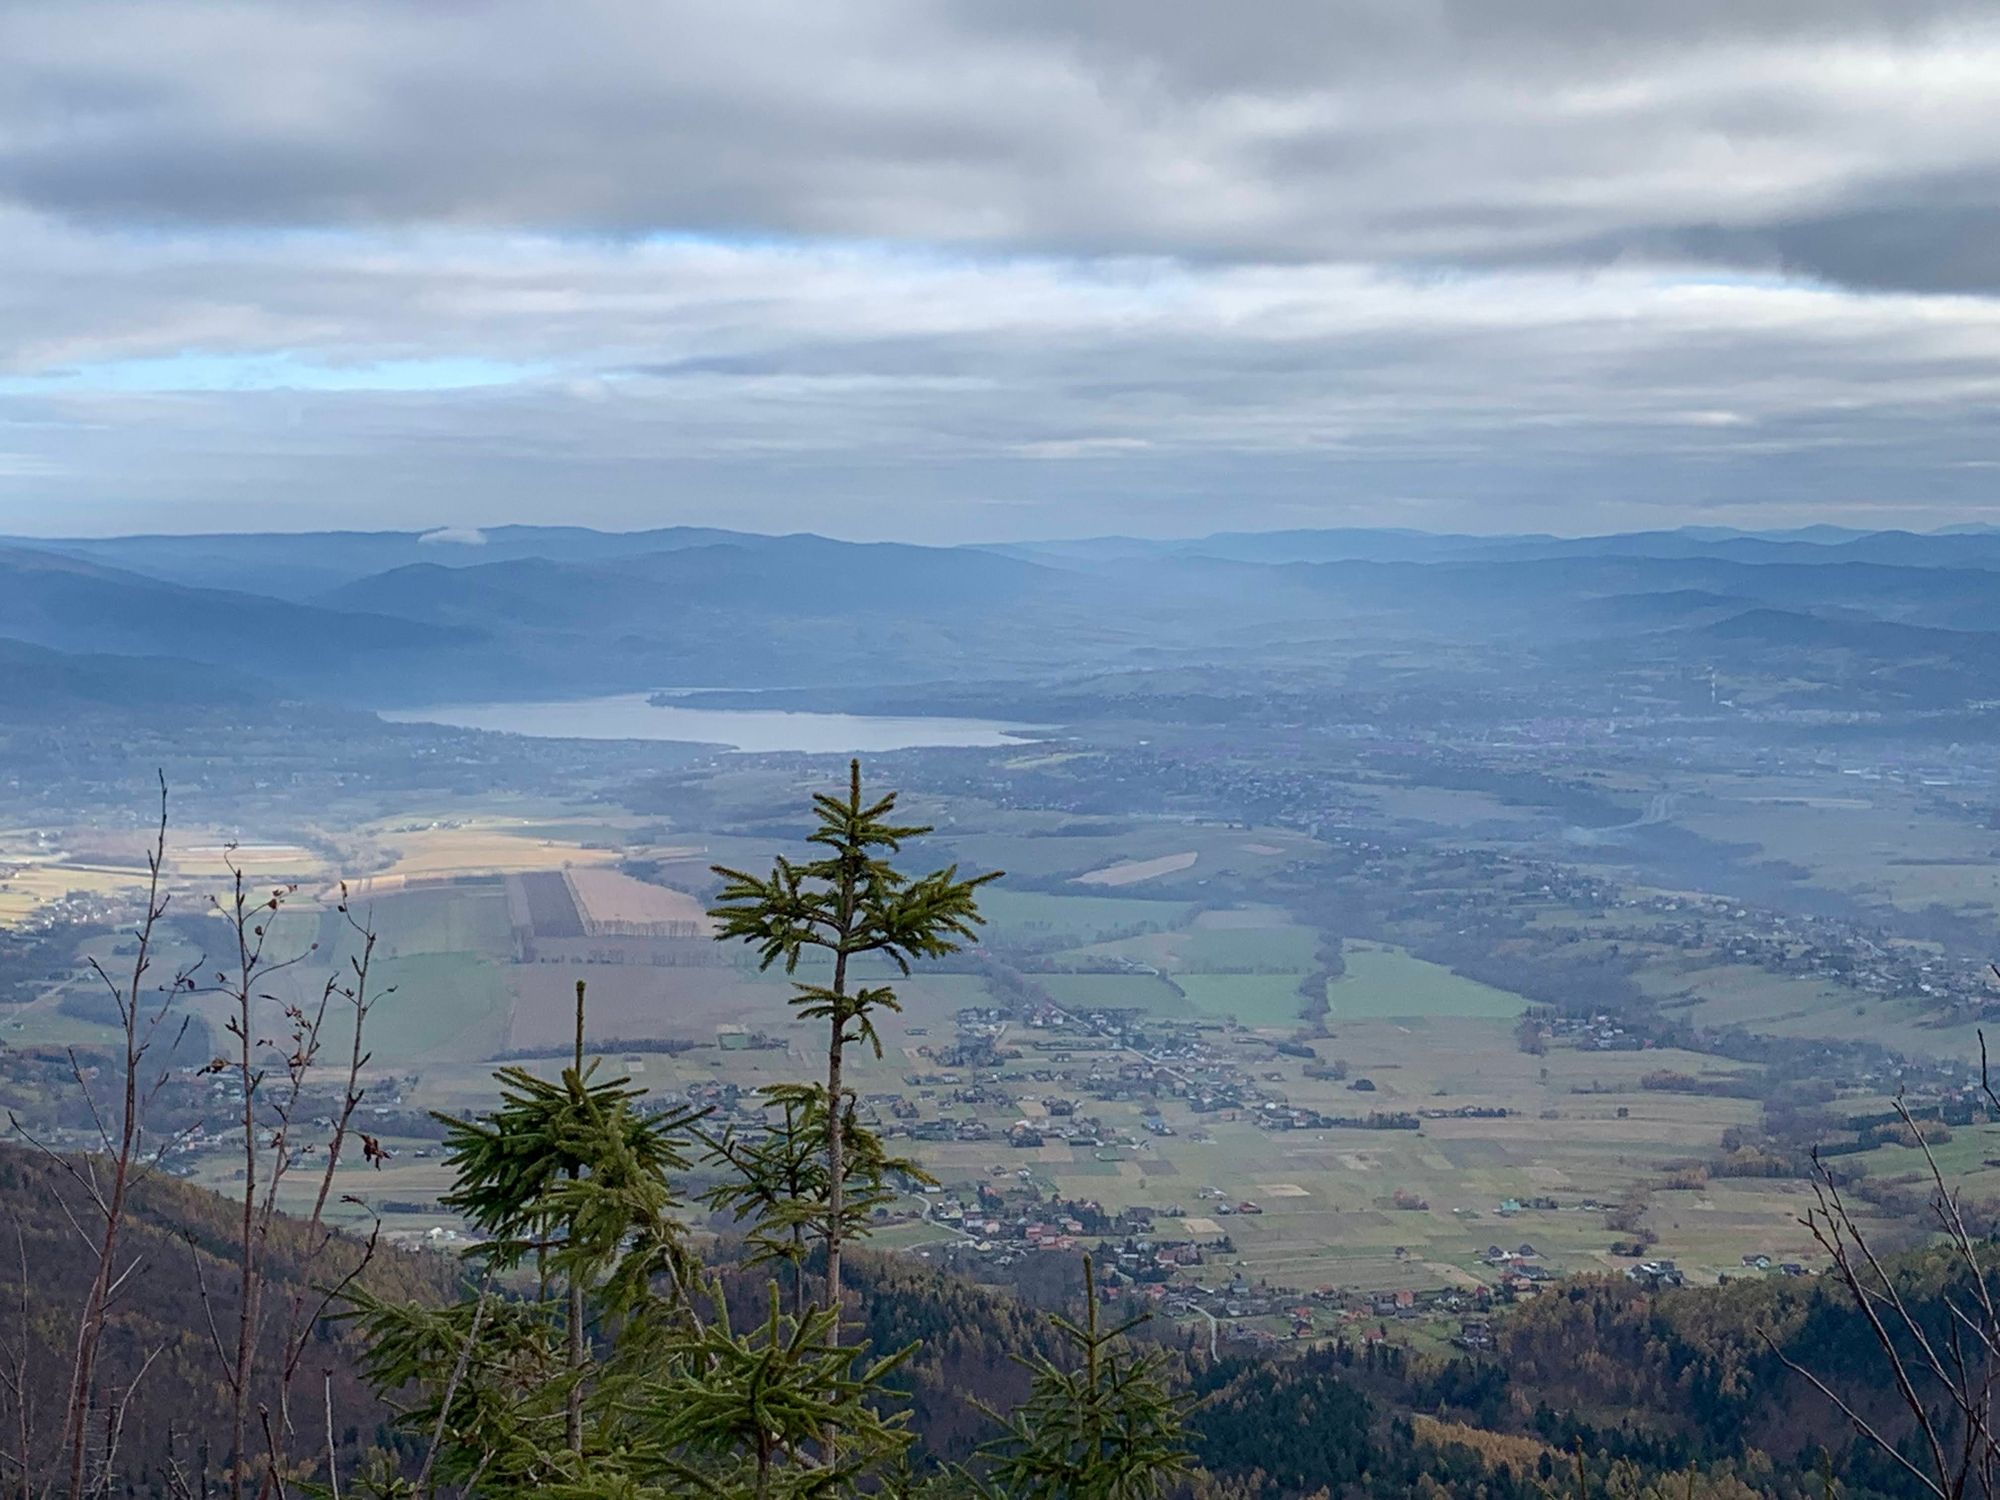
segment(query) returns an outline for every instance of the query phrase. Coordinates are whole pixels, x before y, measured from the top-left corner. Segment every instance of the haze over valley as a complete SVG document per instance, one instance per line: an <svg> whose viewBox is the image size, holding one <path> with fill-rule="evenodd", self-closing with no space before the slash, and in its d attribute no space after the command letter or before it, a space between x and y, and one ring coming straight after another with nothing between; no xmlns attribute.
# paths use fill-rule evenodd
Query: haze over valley
<svg viewBox="0 0 2000 1500"><path fill-rule="evenodd" d="M0 1493L36 1500L1985 1500L2000 1496L2000 1084L1988 1066L2000 995L2000 16L1991 0L1262 0L423 3L0 1Z"/></svg>
<svg viewBox="0 0 2000 1500"><path fill-rule="evenodd" d="M201 942L203 894L229 862L300 889L286 930L308 935L348 886L380 922L400 997L376 1018L413 1130L423 1107L471 1105L488 1059L562 1042L573 978L591 982L593 1034L630 1051L652 1089L749 1088L809 1050L777 987L699 941L613 937L629 900L713 901L711 866L780 852L800 801L859 752L939 826L920 848L971 871L1005 869L976 961L920 971L867 1096L943 1179L1022 1161L1049 1192L1205 1222L1210 1190L1263 1210L1202 1282L1265 1277L1299 1288L1496 1285L1493 1215L1512 1202L1552 1273L1626 1269L1665 1244L1680 1276L1714 1281L1752 1254L1811 1264L1796 1178L1734 1175L1735 1156L1785 1160L1842 1141L1889 1097L1954 1098L1998 993L1986 962L2000 941L1999 534L1670 532L1562 539L1341 530L937 549L738 533L499 529L474 543L393 534L239 535L8 543L7 877L11 1056L93 1040L107 1024L81 960L129 921L154 769L169 782L181 940ZM439 1225L421 1129L396 1145L397 1233ZM1255 1175L1273 1110L1288 1123L1276 1203ZM1020 1120L1092 1143L1005 1150ZM1407 1116L1422 1128L1354 1135L1318 1122ZM1040 1125L1058 1094L1088 1111L1088 1129ZM1908 1173L1891 1144L1869 1158L1885 1186ZM715 1051L732 1027L777 1050ZM553 919L520 885L550 879ZM227 1171L196 1150L182 1170ZM1195 1070L1151 1076L1163 1054Z"/></svg>

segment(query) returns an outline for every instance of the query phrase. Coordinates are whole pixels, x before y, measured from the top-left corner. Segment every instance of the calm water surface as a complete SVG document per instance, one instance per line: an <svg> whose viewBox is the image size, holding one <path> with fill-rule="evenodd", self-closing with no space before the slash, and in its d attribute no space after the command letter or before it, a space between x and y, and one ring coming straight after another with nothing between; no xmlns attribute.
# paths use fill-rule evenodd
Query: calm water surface
<svg viewBox="0 0 2000 1500"><path fill-rule="evenodd" d="M750 752L876 752L918 747L986 747L1017 743L1017 734L1032 727L984 720L937 717L897 717L750 709L718 709L651 705L647 694L635 693L580 700L438 705L382 712L381 718L399 722L418 722L544 737L598 739L643 739L715 743Z"/></svg>

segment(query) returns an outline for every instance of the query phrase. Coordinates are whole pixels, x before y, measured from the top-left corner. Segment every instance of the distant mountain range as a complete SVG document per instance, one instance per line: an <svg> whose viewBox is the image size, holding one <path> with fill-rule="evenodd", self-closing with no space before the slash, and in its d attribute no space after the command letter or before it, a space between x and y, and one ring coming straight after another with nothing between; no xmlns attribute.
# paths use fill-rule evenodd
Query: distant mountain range
<svg viewBox="0 0 2000 1500"><path fill-rule="evenodd" d="M223 587L301 600L378 573L414 565L466 566L529 559L582 562L729 542L746 534L702 528L677 527L630 533L601 532L584 528L507 526L482 530L454 529L426 532L335 532L148 535L78 539L0 539L0 547L20 547L92 561L192 587Z"/></svg>
<svg viewBox="0 0 2000 1500"><path fill-rule="evenodd" d="M1859 530L1826 525L1760 532L1708 527L1572 538L1540 534L1443 534L1393 528L1350 528L1214 534L1199 538L1166 540L1119 537L952 548L910 548L906 551L980 551L1053 564L1192 556L1260 563L1332 561L1469 561L1564 556L1716 557L1742 561L1874 562L1913 566L2000 567L2000 527L1971 522L1930 533ZM705 547L826 543L809 533L777 537L697 526L610 533L580 527L510 526L407 532L235 533L40 539L0 537L0 547L55 553L194 587L223 588L301 600L398 568L423 565L460 568L523 560L580 563L624 561L635 556Z"/></svg>
<svg viewBox="0 0 2000 1500"><path fill-rule="evenodd" d="M1374 642L1557 653L1591 664L1687 659L1832 680L1855 692L1894 697L1899 670L1926 704L2000 693L2000 529L1924 534L1817 527L1765 535L1704 528L1587 538L1439 535L1389 529L1227 533L1182 542L1115 538L992 547L932 547L676 528L622 534L562 527L500 527L476 532L259 534L0 542L0 684L14 713L75 703L295 697L369 706L711 686L885 685L946 680L1005 681L1234 661L1315 664Z"/></svg>

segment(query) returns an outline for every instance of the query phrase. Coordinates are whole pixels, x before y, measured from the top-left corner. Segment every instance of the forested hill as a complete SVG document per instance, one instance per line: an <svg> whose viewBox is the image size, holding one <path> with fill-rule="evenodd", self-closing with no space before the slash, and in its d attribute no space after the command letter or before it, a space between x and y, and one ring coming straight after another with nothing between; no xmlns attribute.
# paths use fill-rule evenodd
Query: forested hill
<svg viewBox="0 0 2000 1500"><path fill-rule="evenodd" d="M1571 1492L1579 1448L1594 1492L1640 1496L1819 1495L1821 1451L1830 1452L1849 1500L1913 1494L1890 1463L1870 1453L1776 1351L1791 1354L1857 1400L1870 1419L1897 1433L1900 1414L1865 1325L1830 1281L1767 1281L1653 1293L1621 1280L1584 1279L1553 1289L1504 1318L1497 1354L1441 1359L1374 1345L1365 1326L1310 1351L1209 1358L1200 1343L1166 1345L1175 1381L1202 1401L1189 1420L1188 1445L1200 1467L1178 1493L1190 1500L1284 1500L1288 1497L1478 1496L1502 1500ZM115 1304L100 1388L118 1401L117 1467L130 1494L168 1494L167 1467L220 1466L227 1384L213 1328L233 1329L238 1203L156 1175L139 1186L123 1243L138 1268ZM1010 1294L977 1286L904 1256L859 1256L848 1300L859 1331L877 1351L915 1346L894 1383L908 1397L922 1462L963 1459L993 1432L982 1403L1005 1409L1028 1387L1020 1357L1061 1351L1045 1315ZM18 1146L0 1148L0 1209L16 1230L0 1310L9 1441L18 1431L13 1389L29 1391L35 1443L55 1441L75 1320L93 1265L79 1227L92 1225L87 1193L68 1165ZM343 1465L355 1466L369 1447L396 1444L385 1409L359 1382L352 1332L327 1319L304 1360L316 1440L330 1394ZM351 1240L311 1264L303 1224L279 1219L270 1242L265 1328L274 1349L293 1299L309 1310L360 1250ZM366 1277L384 1295L442 1302L463 1284L458 1264L443 1255L380 1249ZM1949 1264L1924 1256L1898 1263L1905 1292L1942 1322ZM751 1313L763 1292L762 1273L731 1273L732 1300Z"/></svg>
<svg viewBox="0 0 2000 1500"><path fill-rule="evenodd" d="M232 1342L237 1322L237 1257L241 1203L162 1175L149 1173L134 1186L115 1259L118 1268L134 1267L111 1303L96 1382L104 1408L117 1414L115 1450L104 1433L92 1433L93 1461L108 1462L129 1494L168 1494L168 1462L218 1472L227 1443L227 1362L218 1344ZM0 1383L0 1429L9 1452L20 1446L25 1419L29 1450L47 1456L60 1442L78 1316L96 1268L94 1245L102 1226L85 1183L93 1168L81 1158L58 1159L21 1145L0 1145ZM334 1443L349 1459L389 1438L388 1412L358 1379L355 1344L346 1324L321 1318L306 1351L299 1385L311 1394L313 1447L325 1445L323 1412L329 1396L336 1414ZM315 1259L304 1223L279 1218L267 1243L264 1325L266 1357L275 1359L294 1305L305 1323L325 1302L325 1288L341 1279L362 1257L359 1243L340 1240ZM443 1257L380 1246L363 1276L382 1295L443 1300L461 1280L457 1266Z"/></svg>

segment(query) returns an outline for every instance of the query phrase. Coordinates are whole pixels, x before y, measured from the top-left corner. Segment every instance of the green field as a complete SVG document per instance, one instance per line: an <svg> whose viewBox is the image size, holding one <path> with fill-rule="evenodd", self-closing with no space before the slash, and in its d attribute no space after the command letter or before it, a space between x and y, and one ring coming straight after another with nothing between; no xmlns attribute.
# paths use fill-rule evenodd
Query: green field
<svg viewBox="0 0 2000 1500"><path fill-rule="evenodd" d="M1191 1004L1203 1014L1220 1019L1232 1018L1249 1027L1286 1027L1298 1022L1305 999L1298 991L1299 975L1292 973L1264 974L1213 974L1189 973L1175 975L1175 982L1184 989Z"/></svg>
<svg viewBox="0 0 2000 1500"><path fill-rule="evenodd" d="M18 1048L41 1046L89 1046L106 1047L118 1042L123 1034L113 1025L96 1023L64 1012L59 1006L60 992L52 991L39 999L0 1013L0 1044Z"/></svg>
<svg viewBox="0 0 2000 1500"><path fill-rule="evenodd" d="M499 882L415 889L355 903L354 918L372 925L377 934L377 955L389 957L452 953L504 956L511 946L507 898ZM319 938L323 951L341 952L354 946L352 932L338 912L329 909L322 917Z"/></svg>
<svg viewBox="0 0 2000 1500"><path fill-rule="evenodd" d="M1199 848L1198 836L1176 827L1145 827L1138 831L1102 836L1050 836L1045 833L984 832L956 834L950 841L953 851L964 861L986 868L998 868L1027 879L1073 877L1120 862L1148 859ZM1158 883L1177 884L1185 877L1175 876Z"/></svg>
<svg viewBox="0 0 2000 1500"><path fill-rule="evenodd" d="M1169 1017L1189 1017L1196 1013L1195 1007L1159 978L1141 974L1038 974L1033 977L1062 1005L1086 1008L1134 1008Z"/></svg>
<svg viewBox="0 0 2000 1500"><path fill-rule="evenodd" d="M1029 942L1059 939L1067 946L1086 944L1107 936L1148 928L1169 929L1186 923L1193 908L1184 902L1081 895L1073 896L1007 889L1002 886L981 891L980 910L987 919L986 939L1004 944L1010 941Z"/></svg>
<svg viewBox="0 0 2000 1500"><path fill-rule="evenodd" d="M1227 970L1304 973L1314 968L1321 940L1310 928L1287 925L1236 929L1195 926L1084 945L1060 956L1079 960L1125 959L1177 973Z"/></svg>
<svg viewBox="0 0 2000 1500"><path fill-rule="evenodd" d="M379 961L370 982L395 989L380 1000L367 1022L367 1043L378 1059L416 1063L431 1057L482 1057L504 1047L511 996L500 965L487 957L469 953L421 953Z"/></svg>
<svg viewBox="0 0 2000 1500"><path fill-rule="evenodd" d="M1300 973L1314 969L1321 940L1310 928L1288 925L1271 927L1230 929L1199 927L1189 932L1176 966L1186 972L1197 972L1205 968L1272 970Z"/></svg>
<svg viewBox="0 0 2000 1500"><path fill-rule="evenodd" d="M1813 884L1914 911L1935 904L1987 921L2000 913L2000 871L1993 858L1991 832L1926 800L1919 790L1879 781L1857 782L1830 788L1822 781L1744 774L1706 777L1701 794L1689 797L1677 823L1700 835L1725 842L1757 844L1764 857L1803 867Z"/></svg>
<svg viewBox="0 0 2000 1500"><path fill-rule="evenodd" d="M1969 1060L1978 1057L1978 1023L1970 1020L1947 1026L1916 999L1873 995L1808 976L1777 974L1745 965L1712 963L1669 954L1639 970L1637 980L1646 992L1667 1002L1689 1019L1705 1026L1741 1026L1761 1034L1790 1038L1855 1039L1874 1042L1913 1055Z"/></svg>
<svg viewBox="0 0 2000 1500"><path fill-rule="evenodd" d="M1385 945L1350 943L1344 949L1346 973L1328 988L1331 1021L1426 1016L1469 1018L1514 1018L1526 1008L1528 1002L1522 997L1464 977L1444 967L1414 957L1405 950Z"/></svg>
<svg viewBox="0 0 2000 1500"><path fill-rule="evenodd" d="M1956 1189L1963 1189L1968 1200L1992 1201L2000 1198L2000 1167L1990 1164L2000 1160L2000 1125L1953 1127L1949 1141L1932 1142L1930 1151L1940 1170ZM1907 1180L1914 1189L1925 1194L1935 1189L1922 1151L1912 1146L1890 1144L1865 1153L1839 1159L1842 1165L1859 1165L1872 1178Z"/></svg>
<svg viewBox="0 0 2000 1500"><path fill-rule="evenodd" d="M1232 877L1255 879L1278 869L1313 846L1293 832L1169 818L1128 820L1114 831L1065 833L1060 830L1076 825L1059 816L1003 811L994 818L994 826L982 831L954 831L947 841L962 860L1030 879L1073 879L1096 870L1188 854L1197 856L1194 865L1133 882L1132 893L1154 888L1185 890L1190 884Z"/></svg>

